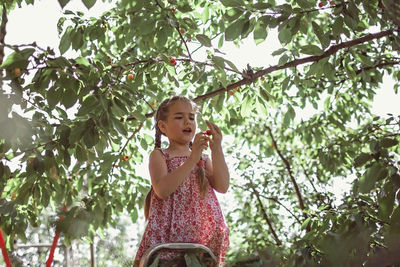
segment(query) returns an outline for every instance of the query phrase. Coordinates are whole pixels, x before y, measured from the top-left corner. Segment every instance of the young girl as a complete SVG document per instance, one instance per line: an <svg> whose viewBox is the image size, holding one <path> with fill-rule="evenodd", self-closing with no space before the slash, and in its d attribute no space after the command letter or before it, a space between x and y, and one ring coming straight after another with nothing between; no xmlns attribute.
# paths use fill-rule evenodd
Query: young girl
<svg viewBox="0 0 400 267"><path fill-rule="evenodd" d="M202 244L210 248L218 260L218 265L222 265L229 243L228 234L229 230L225 222L217 199L214 190L224 194L229 188L229 174L221 145L222 137L221 130L213 123L206 121L212 138L208 137L204 132L195 134L196 128L195 118L197 107L195 103L186 97L174 96L162 102L159 107L156 114L155 150L150 154L149 163L149 169L152 185L145 206L145 215L148 222L135 259L135 264L138 264L145 251L152 246L163 243L172 243L181 242ZM169 143L168 149L161 150L161 135L167 136ZM201 152L209 146L211 150L211 160ZM171 260L171 254L161 254L161 260Z"/></svg>

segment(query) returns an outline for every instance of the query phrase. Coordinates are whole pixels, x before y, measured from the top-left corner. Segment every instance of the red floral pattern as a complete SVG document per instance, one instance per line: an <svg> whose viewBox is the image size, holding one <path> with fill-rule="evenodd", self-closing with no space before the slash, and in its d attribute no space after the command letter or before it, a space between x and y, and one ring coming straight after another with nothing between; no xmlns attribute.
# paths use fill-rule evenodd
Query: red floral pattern
<svg viewBox="0 0 400 267"><path fill-rule="evenodd" d="M209 247L218 260L218 266L223 264L229 244L229 229L225 223L223 215L214 191L210 185L207 193L204 197L200 192L200 188L197 176L197 170L198 166L195 166L190 175L166 200L161 200L151 189L151 205L148 222L135 258L135 262L139 262L142 256L149 247L162 243L184 242L201 244ZM162 151L169 173L184 163L188 157L185 156L169 157L168 153ZM171 253L163 255L162 258L168 258Z"/></svg>

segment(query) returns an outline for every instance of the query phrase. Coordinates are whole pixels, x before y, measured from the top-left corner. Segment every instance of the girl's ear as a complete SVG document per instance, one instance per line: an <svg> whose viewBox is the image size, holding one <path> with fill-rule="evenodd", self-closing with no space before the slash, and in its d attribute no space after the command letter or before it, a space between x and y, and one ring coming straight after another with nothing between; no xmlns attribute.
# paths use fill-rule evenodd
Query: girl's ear
<svg viewBox="0 0 400 267"><path fill-rule="evenodd" d="M166 135L166 123L164 121L160 120L157 122L157 124L161 132L165 135Z"/></svg>

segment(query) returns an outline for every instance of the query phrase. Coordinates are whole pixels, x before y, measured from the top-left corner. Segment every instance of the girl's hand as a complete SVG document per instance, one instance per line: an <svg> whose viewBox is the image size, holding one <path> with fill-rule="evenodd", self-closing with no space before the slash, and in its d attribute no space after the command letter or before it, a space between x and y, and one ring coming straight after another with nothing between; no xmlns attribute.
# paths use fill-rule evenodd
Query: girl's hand
<svg viewBox="0 0 400 267"><path fill-rule="evenodd" d="M222 148L221 147L222 137L222 133L219 127L215 124L209 121L206 121L207 126L208 126L212 136L212 139L209 140L209 142L211 150L218 149Z"/></svg>
<svg viewBox="0 0 400 267"><path fill-rule="evenodd" d="M196 134L194 140L192 144L192 151L190 157L197 163L201 158L202 152L203 150L208 148L208 142L211 140L203 133L201 132Z"/></svg>

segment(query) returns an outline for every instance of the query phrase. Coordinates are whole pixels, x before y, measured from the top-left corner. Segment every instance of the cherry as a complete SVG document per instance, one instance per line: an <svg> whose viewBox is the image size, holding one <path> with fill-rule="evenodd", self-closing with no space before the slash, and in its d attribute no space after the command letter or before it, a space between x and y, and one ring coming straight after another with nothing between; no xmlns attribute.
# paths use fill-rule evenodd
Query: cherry
<svg viewBox="0 0 400 267"><path fill-rule="evenodd" d="M128 73L128 77L127 75L128 80L133 80L134 79L134 75L130 73L129 75Z"/></svg>
<svg viewBox="0 0 400 267"><path fill-rule="evenodd" d="M319 8L321 8L325 5L324 2L319 2L318 5Z"/></svg>
<svg viewBox="0 0 400 267"><path fill-rule="evenodd" d="M176 60L172 57L171 56L170 61L174 66L177 64Z"/></svg>
<svg viewBox="0 0 400 267"><path fill-rule="evenodd" d="M179 32L182 34L184 34L186 32L184 28L180 28Z"/></svg>
<svg viewBox="0 0 400 267"><path fill-rule="evenodd" d="M212 98L210 101L211 104L214 104L215 102L214 98L213 100Z"/></svg>
<svg viewBox="0 0 400 267"><path fill-rule="evenodd" d="M172 13L175 13L176 11L175 7L174 9L173 7L171 10Z"/></svg>
<svg viewBox="0 0 400 267"><path fill-rule="evenodd" d="M235 92L234 91L230 91L227 93L231 96L233 96Z"/></svg>
<svg viewBox="0 0 400 267"><path fill-rule="evenodd" d="M261 81L264 81L265 79L262 75L260 78Z"/></svg>
<svg viewBox="0 0 400 267"><path fill-rule="evenodd" d="M209 136L213 134L212 133L211 130L207 130L206 129L205 134Z"/></svg>
<svg viewBox="0 0 400 267"><path fill-rule="evenodd" d="M15 68L14 71L15 76L19 77L21 75L21 71L20 68Z"/></svg>
<svg viewBox="0 0 400 267"><path fill-rule="evenodd" d="M335 1L332 0L328 3L332 6L335 5Z"/></svg>

